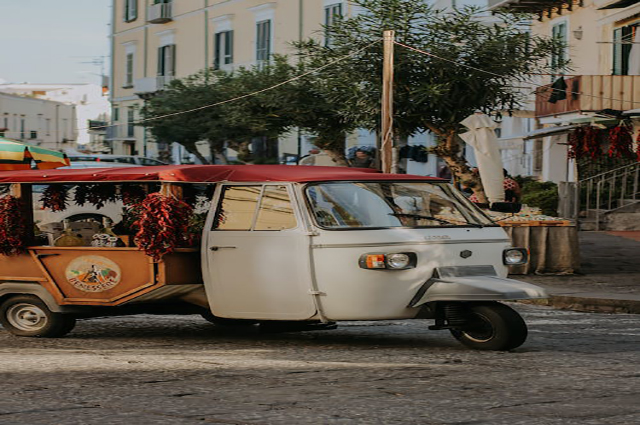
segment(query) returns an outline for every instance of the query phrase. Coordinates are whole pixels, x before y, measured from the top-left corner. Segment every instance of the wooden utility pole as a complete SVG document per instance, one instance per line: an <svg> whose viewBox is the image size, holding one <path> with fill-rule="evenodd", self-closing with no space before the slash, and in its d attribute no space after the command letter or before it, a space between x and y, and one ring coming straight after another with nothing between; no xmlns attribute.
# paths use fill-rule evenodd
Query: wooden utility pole
<svg viewBox="0 0 640 425"><path fill-rule="evenodd" d="M382 172L387 173L392 172L393 150L393 90L394 48L395 30L386 30L383 34L383 76L381 118L381 166Z"/></svg>

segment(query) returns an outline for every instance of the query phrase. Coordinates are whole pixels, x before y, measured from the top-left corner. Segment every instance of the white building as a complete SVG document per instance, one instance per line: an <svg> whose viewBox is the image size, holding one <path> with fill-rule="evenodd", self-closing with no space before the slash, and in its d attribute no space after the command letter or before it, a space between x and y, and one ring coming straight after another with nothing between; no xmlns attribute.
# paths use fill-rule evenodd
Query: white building
<svg viewBox="0 0 640 425"><path fill-rule="evenodd" d="M19 140L31 144L58 151L75 148L77 139L76 126L76 109L75 105L55 101L4 93L0 92L0 134L6 137Z"/></svg>
<svg viewBox="0 0 640 425"><path fill-rule="evenodd" d="M89 131L90 121L105 123L109 121L110 106L107 93L100 85L83 83L84 84L0 84L0 92L36 99L48 100L75 106L76 114L73 131L77 134L77 143L81 149L89 143L96 144L96 131Z"/></svg>

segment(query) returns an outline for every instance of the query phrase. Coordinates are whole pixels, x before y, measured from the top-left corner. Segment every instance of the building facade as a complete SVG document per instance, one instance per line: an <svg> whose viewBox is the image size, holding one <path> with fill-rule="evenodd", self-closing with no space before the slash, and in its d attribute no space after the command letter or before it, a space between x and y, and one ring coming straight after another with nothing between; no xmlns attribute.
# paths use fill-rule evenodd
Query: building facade
<svg viewBox="0 0 640 425"><path fill-rule="evenodd" d="M28 84L0 84L0 92L32 98L58 102L75 106L76 119L73 124L76 136L75 140L81 150L90 145L94 146L97 140L96 136L97 130L91 130L91 127L97 127L97 123L104 123L109 121L110 106L106 89L96 84ZM103 127L102 131L107 130Z"/></svg>
<svg viewBox="0 0 640 425"><path fill-rule="evenodd" d="M113 0L111 44L112 54L111 85L112 119L113 127L108 137L112 141L114 153L160 156L171 147L152 141L141 126L133 125L139 119L144 100L175 78L184 78L206 68L232 70L241 66L251 66L267 60L274 53L284 54L292 52L290 42L311 37L320 39L324 37L321 25L330 21L335 14L350 14L355 12L348 2L339 0L283 0L266 2L262 0L183 0L179 1L141 0ZM291 136L281 143L281 155L297 151L297 137ZM183 154L178 146L172 152L176 161ZM303 152L307 151L310 145L305 138Z"/></svg>
<svg viewBox="0 0 640 425"><path fill-rule="evenodd" d="M68 149L75 149L77 140L76 125L77 118L75 105L32 97L0 92L0 135L34 145L58 151L64 151Z"/></svg>
<svg viewBox="0 0 640 425"><path fill-rule="evenodd" d="M640 37L637 30L640 23L640 0L569 0L563 1L541 0L490 0L491 10L505 9L531 13L536 18L532 20L531 30L533 34L558 38L566 43L566 48L555 57L548 58L552 66L566 59L570 60L570 71L556 70L557 74L534 77L531 92L535 91L535 126L526 137L533 165L533 171L542 181L573 182L589 176L579 172L576 162L568 157L567 137L576 125L593 125L599 128L615 126L627 111L640 108ZM564 98L558 99L550 95L564 85ZM633 118L635 139L639 129L638 122ZM550 83L556 83L555 88L551 88Z"/></svg>

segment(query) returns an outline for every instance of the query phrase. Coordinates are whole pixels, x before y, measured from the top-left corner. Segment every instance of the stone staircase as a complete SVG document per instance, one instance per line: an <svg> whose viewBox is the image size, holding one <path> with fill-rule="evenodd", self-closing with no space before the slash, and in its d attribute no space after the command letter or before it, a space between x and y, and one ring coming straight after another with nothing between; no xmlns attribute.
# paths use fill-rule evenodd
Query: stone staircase
<svg viewBox="0 0 640 425"><path fill-rule="evenodd" d="M581 230L594 230L623 231L640 230L640 163L635 163L606 172L580 181L575 185L576 206L575 217L578 221Z"/></svg>

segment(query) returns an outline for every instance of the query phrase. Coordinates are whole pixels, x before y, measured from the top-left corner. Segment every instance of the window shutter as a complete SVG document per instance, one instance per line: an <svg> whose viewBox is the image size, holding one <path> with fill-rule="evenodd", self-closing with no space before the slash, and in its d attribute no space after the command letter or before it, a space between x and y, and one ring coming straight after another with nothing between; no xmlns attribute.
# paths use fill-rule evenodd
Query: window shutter
<svg viewBox="0 0 640 425"><path fill-rule="evenodd" d="M137 19L138 0L129 0L130 2L130 20L134 20Z"/></svg>
<svg viewBox="0 0 640 425"><path fill-rule="evenodd" d="M216 70L220 69L221 59L221 41L222 33L219 32L214 34L214 59L213 68Z"/></svg>
<svg viewBox="0 0 640 425"><path fill-rule="evenodd" d="M157 74L159 76L165 75L164 74L164 47L159 47L158 50Z"/></svg>
<svg viewBox="0 0 640 425"><path fill-rule="evenodd" d="M123 17L123 21L127 22L129 19L129 4L131 0L125 0L124 3Z"/></svg>
<svg viewBox="0 0 640 425"><path fill-rule="evenodd" d="M167 75L171 76L175 76L176 72L176 45L174 44L169 46L168 47L168 52L169 56L168 65L168 70Z"/></svg>
<svg viewBox="0 0 640 425"><path fill-rule="evenodd" d="M226 57L225 58L225 64L231 64L233 63L233 59L234 37L234 32L235 31L231 30L227 32L225 43L226 52L225 53Z"/></svg>

